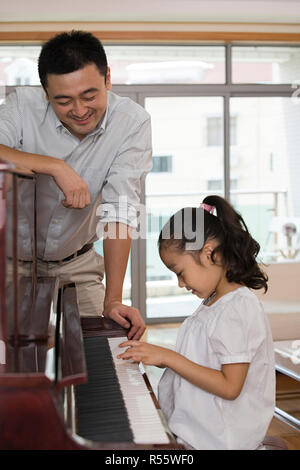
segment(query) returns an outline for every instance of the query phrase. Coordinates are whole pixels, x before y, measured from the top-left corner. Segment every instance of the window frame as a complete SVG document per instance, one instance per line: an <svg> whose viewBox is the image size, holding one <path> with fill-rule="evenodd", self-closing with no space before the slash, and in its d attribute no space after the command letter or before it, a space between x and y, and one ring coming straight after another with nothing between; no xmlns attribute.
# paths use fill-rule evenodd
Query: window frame
<svg viewBox="0 0 300 470"><path fill-rule="evenodd" d="M151 97L209 97L222 97L224 102L223 113L223 155L224 197L230 202L230 98L235 97L291 97L295 90L291 83L279 84L232 83L232 47L241 46L299 47L300 43L276 42L271 44L264 42L258 43L250 41L246 43L233 43L222 44L225 48L225 82L221 84L186 84L124 85L113 85L112 91L120 95L129 97L144 107L146 98ZM187 316L171 317L147 318L146 311L146 240L140 238L132 241L131 258L131 293L132 305L139 309L147 324L170 323L175 322L180 324ZM145 191L145 184L142 184L141 204L145 204L146 200ZM208 43L204 46L220 46L220 43ZM102 45L117 45L116 41L112 43L108 41ZM182 46L185 43L177 43Z"/></svg>
<svg viewBox="0 0 300 470"><path fill-rule="evenodd" d="M136 100L140 105L144 107L146 98L151 97L182 97L193 96L201 97L203 96L222 97L224 101L223 114L223 152L224 198L230 201L230 99L233 97L290 97L295 90L290 84L244 84L232 84L232 44L225 44L226 51L225 60L226 79L224 84L175 84L169 85L165 84L157 85L117 85L113 86L113 91L121 95L128 96L129 90L136 95ZM178 323L184 321L187 316L175 317L167 316L163 317L151 318L147 317L146 260L146 240L139 239L133 241L132 248L131 272L132 294L132 304L138 308L147 324ZM271 44L260 44L254 43L240 44L237 43L233 46L262 46ZM145 203L145 189L143 187L142 202ZM288 45L284 43L278 44L273 43L275 47ZM292 44L299 48L300 44Z"/></svg>

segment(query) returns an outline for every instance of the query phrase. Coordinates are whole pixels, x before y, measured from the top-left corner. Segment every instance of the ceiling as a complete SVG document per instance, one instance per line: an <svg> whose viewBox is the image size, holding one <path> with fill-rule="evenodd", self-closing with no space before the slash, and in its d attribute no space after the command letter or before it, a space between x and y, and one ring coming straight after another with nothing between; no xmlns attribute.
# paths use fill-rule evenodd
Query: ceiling
<svg viewBox="0 0 300 470"><path fill-rule="evenodd" d="M68 21L127 22L221 22L300 23L300 0L109 0L53 0L49 1L33 0L27 0L23 2L19 0L1 1L0 10L0 23L25 21L30 22Z"/></svg>

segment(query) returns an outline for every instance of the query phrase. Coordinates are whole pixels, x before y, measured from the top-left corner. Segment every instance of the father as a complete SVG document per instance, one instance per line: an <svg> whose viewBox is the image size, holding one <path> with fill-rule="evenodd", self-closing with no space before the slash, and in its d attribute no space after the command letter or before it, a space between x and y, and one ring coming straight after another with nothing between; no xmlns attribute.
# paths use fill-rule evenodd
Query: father
<svg viewBox="0 0 300 470"><path fill-rule="evenodd" d="M122 291L131 243L130 230L134 226L136 210L139 204L142 181L151 169L151 128L149 115L143 108L128 98L120 97L111 92L111 79L105 51L100 41L90 33L77 31L59 34L48 41L42 48L38 63L39 73L42 88L21 87L7 97L6 103L0 107L0 157L37 174L38 240L38 270L41 275L56 277L60 283L75 282L80 315L103 315L126 327L130 326L129 339L139 339L145 330L145 324L138 309L122 304ZM19 253L24 269L30 265L30 184L21 184L22 208L21 219L22 235ZM103 242L104 259L95 251L93 243L96 239L97 221L110 236L105 236ZM105 290L102 282L105 271Z"/></svg>

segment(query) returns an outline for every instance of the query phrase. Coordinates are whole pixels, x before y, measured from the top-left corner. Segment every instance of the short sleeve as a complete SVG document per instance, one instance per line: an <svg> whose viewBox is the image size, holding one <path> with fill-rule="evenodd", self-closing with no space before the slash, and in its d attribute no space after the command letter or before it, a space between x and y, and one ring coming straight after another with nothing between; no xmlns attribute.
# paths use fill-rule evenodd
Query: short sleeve
<svg viewBox="0 0 300 470"><path fill-rule="evenodd" d="M8 95L5 104L0 105L0 144L5 145L9 147L17 149L21 147L22 143L22 123L21 114L18 97L16 91Z"/></svg>
<svg viewBox="0 0 300 470"><path fill-rule="evenodd" d="M213 351L218 357L221 364L238 363L250 363L264 338L263 332L261 328L262 324L259 317L261 317L259 304L256 299L246 298L241 298L237 299L233 299L233 302L227 302L220 314L216 316L215 321L211 323L209 334L209 341Z"/></svg>

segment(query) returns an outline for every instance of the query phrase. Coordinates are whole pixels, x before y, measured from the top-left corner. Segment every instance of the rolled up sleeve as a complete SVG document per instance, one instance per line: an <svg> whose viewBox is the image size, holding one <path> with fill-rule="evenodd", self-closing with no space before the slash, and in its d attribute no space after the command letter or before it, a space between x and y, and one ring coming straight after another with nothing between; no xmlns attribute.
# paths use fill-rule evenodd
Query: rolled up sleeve
<svg viewBox="0 0 300 470"><path fill-rule="evenodd" d="M152 154L151 127L150 118L142 123L131 133L127 137L120 148L118 154L109 170L103 186L102 195L102 202L97 211L97 215L100 217L99 224L105 224L109 222L119 222L135 228L137 225L137 215L140 210L140 199L142 186L147 174L152 168Z"/></svg>

